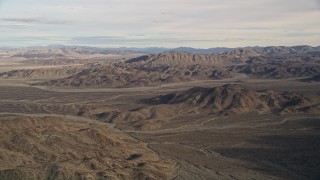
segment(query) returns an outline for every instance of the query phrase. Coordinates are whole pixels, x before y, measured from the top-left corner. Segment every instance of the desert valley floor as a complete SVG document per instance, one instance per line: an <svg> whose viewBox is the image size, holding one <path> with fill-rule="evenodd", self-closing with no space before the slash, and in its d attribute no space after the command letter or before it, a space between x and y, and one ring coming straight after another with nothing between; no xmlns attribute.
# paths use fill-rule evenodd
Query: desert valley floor
<svg viewBox="0 0 320 180"><path fill-rule="evenodd" d="M85 72L89 71L92 76L101 70L100 65L83 63L55 64L15 64L23 61L18 58L2 58L0 66L0 155L0 179L214 179L320 179L320 82L305 80L318 74L291 76L282 78L258 77L240 70L242 65L223 67L208 70L201 66L194 79L185 79L170 72L170 83L159 84L153 71L139 74L141 69L148 66L131 65L136 69L131 70L125 65L117 63L111 74L128 71L128 75L117 81L110 78L106 80L111 86L101 80L85 79L75 87L76 78L83 78ZM198 74L205 71L214 71L216 76L227 76L216 78L203 78ZM137 64L142 60L138 58L129 60ZM158 72L159 66L147 67ZM151 82L145 80L148 76L155 77ZM132 83L122 86L129 78ZM135 76L139 77L143 82L136 81ZM96 67L95 71L84 66ZM314 61L319 67L319 59ZM113 68L106 65L108 71ZM101 84L92 85L95 81ZM33 70L31 76L29 70Z"/></svg>

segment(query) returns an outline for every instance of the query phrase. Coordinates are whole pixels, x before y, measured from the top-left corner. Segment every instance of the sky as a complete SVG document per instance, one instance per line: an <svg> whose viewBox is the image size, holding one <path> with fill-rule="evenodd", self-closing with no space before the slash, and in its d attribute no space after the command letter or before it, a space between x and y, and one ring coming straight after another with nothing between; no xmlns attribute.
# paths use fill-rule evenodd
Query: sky
<svg viewBox="0 0 320 180"><path fill-rule="evenodd" d="M302 45L320 46L320 0L0 0L0 47L44 46L52 44L75 45L105 47L193 47L197 48L228 47L260 46L283 45L287 46Z"/></svg>

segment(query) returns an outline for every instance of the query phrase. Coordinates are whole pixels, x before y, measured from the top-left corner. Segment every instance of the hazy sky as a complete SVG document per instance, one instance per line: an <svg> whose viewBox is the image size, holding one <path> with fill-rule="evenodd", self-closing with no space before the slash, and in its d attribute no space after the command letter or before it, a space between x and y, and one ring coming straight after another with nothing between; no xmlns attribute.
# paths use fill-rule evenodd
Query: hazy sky
<svg viewBox="0 0 320 180"><path fill-rule="evenodd" d="M202 48L215 47L227 47L281 45L300 45L305 44L315 46L320 45L320 0L0 0L0 46L22 46L55 44L76 45L85 45L105 47L118 47L122 46L133 47L148 47L152 46L171 47L185 46Z"/></svg>

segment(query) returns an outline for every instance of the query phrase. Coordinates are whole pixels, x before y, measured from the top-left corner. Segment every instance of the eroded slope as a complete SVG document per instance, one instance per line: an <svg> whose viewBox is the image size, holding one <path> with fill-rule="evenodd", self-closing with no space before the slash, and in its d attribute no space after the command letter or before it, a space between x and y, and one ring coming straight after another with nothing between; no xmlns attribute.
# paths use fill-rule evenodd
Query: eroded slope
<svg viewBox="0 0 320 180"><path fill-rule="evenodd" d="M170 177L174 163L170 161L161 159L143 143L124 134L108 125L94 121L56 117L37 117L15 116L6 116L0 118L0 150L1 154L0 159L0 177L8 179L87 179L166 179Z"/></svg>

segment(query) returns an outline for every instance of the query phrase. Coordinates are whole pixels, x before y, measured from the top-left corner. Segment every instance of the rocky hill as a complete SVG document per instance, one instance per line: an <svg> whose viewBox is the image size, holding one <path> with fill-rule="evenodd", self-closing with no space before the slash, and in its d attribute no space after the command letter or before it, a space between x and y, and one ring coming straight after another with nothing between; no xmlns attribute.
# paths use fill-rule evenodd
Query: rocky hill
<svg viewBox="0 0 320 180"><path fill-rule="evenodd" d="M162 159L154 152L146 147L146 144L138 141L111 127L104 123L100 123L92 120L88 121L80 118L40 117L11 116L9 117L0 117L0 138L1 142L0 147L1 155L0 168L0 178L5 179L98 179L170 179L175 163L171 161Z"/></svg>
<svg viewBox="0 0 320 180"><path fill-rule="evenodd" d="M141 72L136 71L132 70L129 71L125 69L113 66L104 66L98 65L82 71L72 76L61 79L54 80L42 83L36 84L36 85L59 86L87 87L118 87L135 86L144 85L147 75Z"/></svg>
<svg viewBox="0 0 320 180"><path fill-rule="evenodd" d="M305 45L303 46L294 46L290 47L282 46L271 46L263 48L257 51L261 51L262 54L267 55L291 55L296 54L294 55L303 54L314 52L318 51L320 50L316 47L313 47Z"/></svg>
<svg viewBox="0 0 320 180"><path fill-rule="evenodd" d="M210 88L196 87L186 90L158 96L151 98L139 100L140 104L138 107L124 111L116 108L106 107L97 108L91 107L83 107L78 113L78 115L110 123L115 123L120 129L122 126L134 130L149 130L161 128L165 123L173 123L171 119L178 119L187 116L195 116L200 114L204 114L217 116L236 115L251 113L284 115L289 114L310 113L316 114L320 113L320 96L317 94L301 94L290 92L279 92L267 90L257 90L247 87L234 84L226 84L226 85Z"/></svg>
<svg viewBox="0 0 320 180"><path fill-rule="evenodd" d="M286 92L262 91L257 91L253 89L238 85L228 84L223 86L212 88L206 88L196 87L185 91L159 96L149 100L148 103L153 104L169 104L173 105L178 104L186 104L203 110L207 110L214 113L243 113L256 111L263 113L271 113L302 112L308 109L308 111L312 109L316 112L320 112L320 97L313 98L309 98L305 96L294 93Z"/></svg>
<svg viewBox="0 0 320 180"><path fill-rule="evenodd" d="M58 59L56 58L65 59L76 59L100 57L105 57L119 55L140 54L138 53L126 50L107 49L91 47L69 46L48 46L46 47L31 47L27 48L15 49L6 50L7 54L11 56L12 57L21 57L29 59Z"/></svg>
<svg viewBox="0 0 320 180"><path fill-rule="evenodd" d="M111 65L98 65L93 67L85 69L78 73L69 77L64 78L36 84L36 85L55 86L87 87L128 87L151 86L155 86L168 83L173 83L197 80L219 79L232 77L232 73L216 67L212 66L195 65L174 67L163 66L143 69L143 67L135 68L123 67Z"/></svg>
<svg viewBox="0 0 320 180"><path fill-rule="evenodd" d="M253 57L245 63L247 64L231 66L230 65L229 70L237 72L246 74L254 77L261 78L280 78L303 77L308 77L314 76L320 74L320 55L315 55L309 54L311 55L301 55L279 56L265 56Z"/></svg>
<svg viewBox="0 0 320 180"><path fill-rule="evenodd" d="M77 54L75 52L69 51L65 49L36 49L38 50L33 50L19 51L13 55L13 57L17 57L34 58L66 58L69 56L73 56Z"/></svg>
<svg viewBox="0 0 320 180"><path fill-rule="evenodd" d="M253 51L246 49L238 49L229 52L225 52L212 55L195 54L184 52L177 52L171 51L158 54L154 54L146 55L131 59L126 62L129 63L146 64L161 65L189 65L193 64L210 65L218 65L223 66L232 64L236 64L245 62L250 57L255 56L259 56L259 54Z"/></svg>
<svg viewBox="0 0 320 180"><path fill-rule="evenodd" d="M67 66L69 67L49 68L27 69L17 70L13 70L8 72L0 73L0 78L7 79L33 79L52 78L60 78L70 76L75 74L81 71L82 69L82 67L75 67Z"/></svg>

